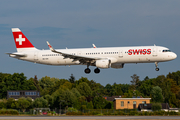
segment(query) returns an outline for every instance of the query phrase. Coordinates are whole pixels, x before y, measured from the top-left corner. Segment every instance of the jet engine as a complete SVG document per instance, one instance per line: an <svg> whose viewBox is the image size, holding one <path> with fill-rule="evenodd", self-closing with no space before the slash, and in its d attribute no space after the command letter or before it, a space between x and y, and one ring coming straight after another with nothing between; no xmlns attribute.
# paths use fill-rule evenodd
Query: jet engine
<svg viewBox="0 0 180 120"><path fill-rule="evenodd" d="M103 59L105 60L97 60L96 63L96 67L99 68L110 68L111 64L111 60L107 59Z"/></svg>
<svg viewBox="0 0 180 120"><path fill-rule="evenodd" d="M113 63L112 65L111 63L111 68L117 68L115 69L123 68L124 67L124 63Z"/></svg>

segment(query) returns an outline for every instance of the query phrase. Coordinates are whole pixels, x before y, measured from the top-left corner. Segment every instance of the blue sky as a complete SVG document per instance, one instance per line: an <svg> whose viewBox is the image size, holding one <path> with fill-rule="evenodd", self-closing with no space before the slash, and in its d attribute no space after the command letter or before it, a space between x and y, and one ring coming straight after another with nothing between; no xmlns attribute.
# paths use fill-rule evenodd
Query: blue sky
<svg viewBox="0 0 180 120"><path fill-rule="evenodd" d="M34 77L35 74L39 78L46 76L68 79L71 74L74 74L75 78L86 77L90 80L93 80L103 85L116 83L130 83L132 74L137 74L142 81L147 75L150 78L154 78L160 75L166 75L170 72L176 72L180 67L179 61L180 31L180 0L145 0L91 0L87 1L81 0L35 0L28 1L20 0L9 0L7 1L1 1L0 8L0 37L1 45L0 43L1 65L0 72L5 73L19 73L23 72L27 78ZM71 48L91 48L93 43L98 47L111 47L132 46L157 45L167 47L177 54L178 57L174 60L169 62L159 63L160 72L155 71L155 66L153 63L141 64L125 64L124 69L102 69L100 74L93 73L94 67L90 67L92 71L91 74L85 75L84 70L87 66L49 66L22 61L8 57L5 53L10 52L15 52L16 50L11 30L12 27L19 27L22 31L37 49L48 49L46 41L50 42L54 48L58 49Z"/></svg>

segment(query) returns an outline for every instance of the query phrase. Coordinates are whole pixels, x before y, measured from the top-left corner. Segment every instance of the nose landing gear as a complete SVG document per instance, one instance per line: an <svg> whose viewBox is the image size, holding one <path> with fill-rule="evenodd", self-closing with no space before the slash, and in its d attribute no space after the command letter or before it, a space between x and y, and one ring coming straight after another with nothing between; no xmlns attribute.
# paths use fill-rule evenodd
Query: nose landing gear
<svg viewBox="0 0 180 120"><path fill-rule="evenodd" d="M159 71L158 64L158 62L155 62L156 69L154 70Z"/></svg>

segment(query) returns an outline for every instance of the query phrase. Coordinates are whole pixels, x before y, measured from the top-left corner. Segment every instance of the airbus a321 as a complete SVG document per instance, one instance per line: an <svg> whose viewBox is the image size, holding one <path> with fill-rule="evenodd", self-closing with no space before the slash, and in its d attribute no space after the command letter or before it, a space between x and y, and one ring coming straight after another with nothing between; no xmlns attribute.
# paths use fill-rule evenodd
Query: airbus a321
<svg viewBox="0 0 180 120"><path fill-rule="evenodd" d="M12 28L12 32L14 37L15 45L16 43L17 52L11 53L7 53L11 57L16 58L22 60L43 64L50 65L55 65L59 66L64 65L85 65L88 67L83 71L88 74L92 71L89 68L89 66L95 66L94 72L96 73L100 73L100 68L104 69L109 68L114 68L118 69L124 67L124 64L133 63L155 63L156 68L154 69L159 72L158 64L159 62L163 62L173 60L178 56L173 52L171 52L168 48L159 46L141 46L119 47L111 47L97 48L65 49L54 49L47 41L48 47L49 45L50 50L40 50L34 47L33 45L26 37L21 31L19 28Z"/></svg>

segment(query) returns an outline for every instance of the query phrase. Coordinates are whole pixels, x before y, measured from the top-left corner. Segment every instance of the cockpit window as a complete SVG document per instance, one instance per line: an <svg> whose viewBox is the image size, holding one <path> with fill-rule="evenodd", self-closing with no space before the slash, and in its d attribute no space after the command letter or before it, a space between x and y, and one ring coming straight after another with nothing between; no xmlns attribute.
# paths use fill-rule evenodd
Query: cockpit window
<svg viewBox="0 0 180 120"><path fill-rule="evenodd" d="M171 50L164 50L161 52L171 52Z"/></svg>

